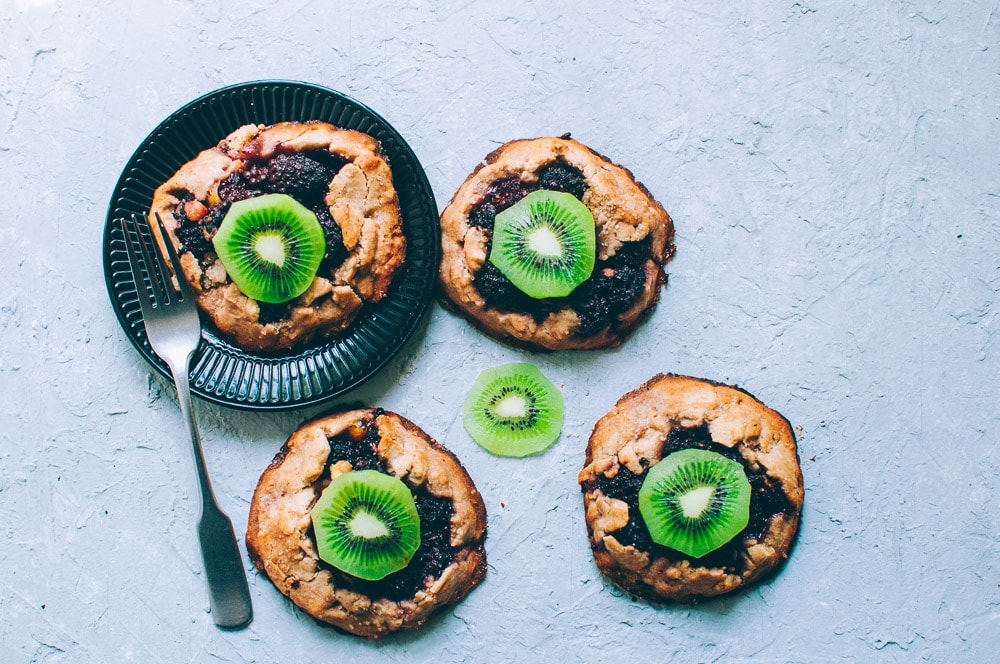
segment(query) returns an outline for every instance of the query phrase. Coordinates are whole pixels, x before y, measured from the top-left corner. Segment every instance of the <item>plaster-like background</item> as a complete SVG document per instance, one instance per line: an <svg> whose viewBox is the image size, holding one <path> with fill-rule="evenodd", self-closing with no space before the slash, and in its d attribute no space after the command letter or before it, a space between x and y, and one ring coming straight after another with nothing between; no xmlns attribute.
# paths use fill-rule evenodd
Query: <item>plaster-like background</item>
<svg viewBox="0 0 1000 664"><path fill-rule="evenodd" d="M492 2L284 2L1 0L0 19L0 662L614 661L989 661L1000 646L1000 517L997 509L1000 239L1000 16L996 1L784 2ZM194 479L172 387L153 376L119 329L105 293L99 244L110 192L132 150L172 110L218 86L264 78L302 79L344 91L379 111L403 134L423 162L441 208L477 161L506 139L568 132L634 171L675 218L678 249L659 308L624 347L603 353L531 355L493 342L435 304L415 337L386 369L349 398L405 413L460 456L483 492L489 511L489 576L466 600L421 631L373 644L326 629L305 618L256 573L250 574L256 619L246 631L221 632L211 622L195 533ZM737 383L785 415L797 428L807 492L802 533L789 565L773 581L735 596L696 607L658 607L631 600L602 580L589 556L576 477L590 427L620 396L660 370ZM527 357L563 386L569 412L563 437L547 454L527 461L497 460L473 445L460 424L460 400L481 368ZM242 535L255 480L295 425L324 408L281 414L249 414L198 402L196 406L218 495Z"/></svg>

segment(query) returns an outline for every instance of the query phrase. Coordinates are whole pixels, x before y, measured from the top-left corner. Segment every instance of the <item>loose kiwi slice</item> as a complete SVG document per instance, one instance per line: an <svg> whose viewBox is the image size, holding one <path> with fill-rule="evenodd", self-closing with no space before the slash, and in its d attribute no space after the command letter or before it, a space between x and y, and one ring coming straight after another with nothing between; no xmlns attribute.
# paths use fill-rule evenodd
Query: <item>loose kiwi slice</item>
<svg viewBox="0 0 1000 664"><path fill-rule="evenodd" d="M420 522L411 491L400 479L374 470L361 470L344 473L336 477L325 489L311 511L311 516L320 558L348 574L367 580L378 580L407 566L420 544Z"/></svg>
<svg viewBox="0 0 1000 664"><path fill-rule="evenodd" d="M477 377L463 406L463 422L467 431L480 446L497 456L520 457L538 453L548 448L559 436L563 420L563 398L560 390L533 365L525 363L514 363L486 370Z"/></svg>
<svg viewBox="0 0 1000 664"><path fill-rule="evenodd" d="M594 268L596 253L595 222L590 210L578 199L569 193L546 190L539 190L529 194L517 203L496 216L489 260L521 291L533 298L564 297L568 295L589 277Z"/></svg>
<svg viewBox="0 0 1000 664"><path fill-rule="evenodd" d="M231 279L242 292L249 297L267 303L282 303L301 295L311 284L325 253L325 235L314 213L286 194L266 194L233 203L212 241L216 252Z"/></svg>
<svg viewBox="0 0 1000 664"><path fill-rule="evenodd" d="M751 488L742 465L716 452L698 449L687 449L672 453L650 468L639 492L639 509L653 541L698 559L730 541L748 525Z"/></svg>

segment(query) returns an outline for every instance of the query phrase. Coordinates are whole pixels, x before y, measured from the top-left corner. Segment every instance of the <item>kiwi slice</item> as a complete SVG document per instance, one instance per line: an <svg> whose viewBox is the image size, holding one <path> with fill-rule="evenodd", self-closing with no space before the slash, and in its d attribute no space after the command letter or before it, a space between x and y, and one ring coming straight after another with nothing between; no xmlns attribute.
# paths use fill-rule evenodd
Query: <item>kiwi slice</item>
<svg viewBox="0 0 1000 664"><path fill-rule="evenodd" d="M639 509L653 541L695 558L699 558L729 542L748 525L751 487L741 464L713 451L697 449L687 449L672 453L650 468L639 492Z"/></svg>
<svg viewBox="0 0 1000 664"><path fill-rule="evenodd" d="M478 444L495 455L509 457L522 457L540 452L548 448L558 437L562 428L564 403L560 390L533 365L526 363L514 363L486 370L477 377L463 406L463 422L467 431Z"/></svg>
<svg viewBox="0 0 1000 664"><path fill-rule="evenodd" d="M538 189L496 216L489 260L521 291L532 298L564 297L568 295L589 277L594 268L596 253L595 222L590 210L578 199L569 193Z"/></svg>
<svg viewBox="0 0 1000 664"><path fill-rule="evenodd" d="M290 196L283 194L268 194L235 202L228 211L212 241L215 250L229 277L246 296L267 303L282 303L297 297L308 289L316 274L325 252L325 236L315 214Z"/></svg>
<svg viewBox="0 0 1000 664"><path fill-rule="evenodd" d="M411 491L400 479L374 470L361 470L344 473L333 479L323 492L311 511L311 516L320 558L346 573L367 580L377 580L406 567L419 547L421 539L419 518Z"/></svg>

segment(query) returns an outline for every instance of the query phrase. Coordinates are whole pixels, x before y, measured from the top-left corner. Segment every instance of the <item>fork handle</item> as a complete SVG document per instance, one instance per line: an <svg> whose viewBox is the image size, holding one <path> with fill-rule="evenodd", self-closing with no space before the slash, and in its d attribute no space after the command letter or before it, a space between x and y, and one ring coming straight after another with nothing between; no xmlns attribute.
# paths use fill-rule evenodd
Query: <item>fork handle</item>
<svg viewBox="0 0 1000 664"><path fill-rule="evenodd" d="M252 619L252 605L245 571L231 520L219 507L210 482L199 433L193 416L187 367L170 367L177 390L179 407L191 439L202 502L202 510L198 524L198 532L205 572L208 584L211 611L215 624L224 628L237 628L247 625Z"/></svg>

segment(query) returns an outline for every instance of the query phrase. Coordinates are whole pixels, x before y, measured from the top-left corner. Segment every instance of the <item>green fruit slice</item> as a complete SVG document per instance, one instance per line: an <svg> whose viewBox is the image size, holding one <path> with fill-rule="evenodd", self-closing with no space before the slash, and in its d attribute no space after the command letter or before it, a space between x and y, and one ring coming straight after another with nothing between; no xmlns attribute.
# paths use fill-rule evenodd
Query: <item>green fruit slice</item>
<svg viewBox="0 0 1000 664"><path fill-rule="evenodd" d="M282 303L299 296L308 289L316 274L325 252L325 238L322 228L313 212L286 194L268 194L233 203L212 241L216 252L229 277L246 296L267 303Z"/></svg>
<svg viewBox="0 0 1000 664"><path fill-rule="evenodd" d="M749 521L751 487L741 464L715 452L698 449L687 449L672 453L650 468L639 492L639 510L653 540L662 545L676 550L698 559L724 545L745 529Z"/></svg>
<svg viewBox="0 0 1000 664"><path fill-rule="evenodd" d="M545 190L540 190L531 193L496 216L489 260L521 291L533 298L564 297L568 295L592 274L596 257L596 238L595 223L591 212L581 201L569 193Z"/></svg>
<svg viewBox="0 0 1000 664"><path fill-rule="evenodd" d="M411 491L400 479L374 470L363 470L344 473L338 476L327 486L311 511L311 516L320 558L346 573L367 580L377 580L406 567L419 547L421 538L419 518Z"/></svg>
<svg viewBox="0 0 1000 664"><path fill-rule="evenodd" d="M484 371L477 377L463 406L463 424L476 443L495 455L509 457L522 457L544 451L558 439L562 427L564 402L560 390L533 365L525 363L513 363Z"/></svg>

